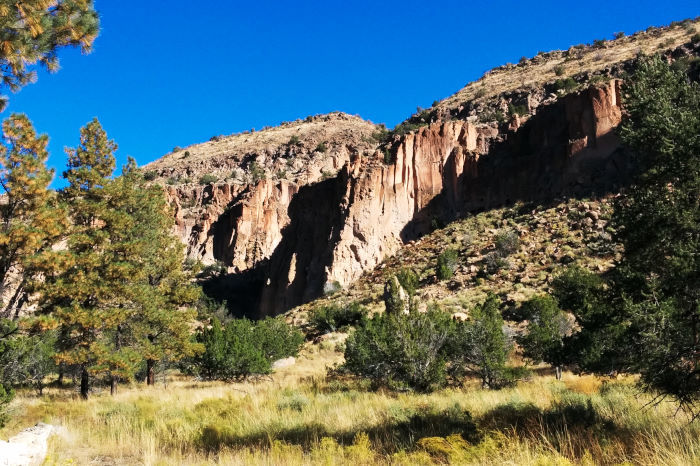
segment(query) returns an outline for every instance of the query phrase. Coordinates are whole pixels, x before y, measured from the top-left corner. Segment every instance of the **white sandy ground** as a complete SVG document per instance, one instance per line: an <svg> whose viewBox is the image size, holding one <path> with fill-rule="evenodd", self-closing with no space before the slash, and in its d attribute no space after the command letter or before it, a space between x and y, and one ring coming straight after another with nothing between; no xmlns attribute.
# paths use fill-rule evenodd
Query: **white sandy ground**
<svg viewBox="0 0 700 466"><path fill-rule="evenodd" d="M15 436L6 441L0 441L0 466L30 466L42 464L46 456L48 439L57 430L54 426L42 423L38 423L36 426L25 429Z"/></svg>

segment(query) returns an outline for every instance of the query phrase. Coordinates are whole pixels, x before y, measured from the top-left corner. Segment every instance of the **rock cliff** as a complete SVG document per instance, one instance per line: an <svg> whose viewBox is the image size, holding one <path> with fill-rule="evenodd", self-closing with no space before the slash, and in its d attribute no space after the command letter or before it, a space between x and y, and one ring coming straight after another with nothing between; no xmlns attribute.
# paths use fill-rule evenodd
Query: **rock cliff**
<svg viewBox="0 0 700 466"><path fill-rule="evenodd" d="M417 114L386 137L379 126L341 113L313 117L267 130L222 138L175 152L147 166L147 176L165 187L176 214L176 233L187 246L189 256L209 264L219 262L226 272L204 281L205 291L220 299L226 299L232 312L256 317L278 314L352 282L403 246L439 225L470 213L520 201L545 203L553 199L611 192L625 182L629 167L614 130L621 120L621 75L639 50L656 50L663 44L668 59L698 54L698 45L688 43L688 27L649 32L603 44L601 51L591 47L541 55L527 63L487 73L482 80L483 93L474 83L431 109ZM571 67L581 71L571 81L555 78Z"/></svg>

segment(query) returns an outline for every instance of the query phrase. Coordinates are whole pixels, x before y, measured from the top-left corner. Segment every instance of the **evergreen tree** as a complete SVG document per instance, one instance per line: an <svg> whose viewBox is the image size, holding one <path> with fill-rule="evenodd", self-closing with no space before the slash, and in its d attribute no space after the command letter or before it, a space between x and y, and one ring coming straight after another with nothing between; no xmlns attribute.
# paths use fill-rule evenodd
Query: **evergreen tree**
<svg viewBox="0 0 700 466"><path fill-rule="evenodd" d="M99 19L91 0L0 0L0 85L15 91L34 80L37 73L29 67L38 63L53 72L58 69L57 53L60 48L68 46L80 46L84 52L88 52L99 30ZM0 112L4 109L7 101L6 97L0 97Z"/></svg>
<svg viewBox="0 0 700 466"><path fill-rule="evenodd" d="M28 118L24 115L14 114L3 122L3 140L0 149L0 185L4 192L4 202L0 204L0 296L10 295L10 299L2 305L1 316L10 317L18 312L35 286L37 275L52 265L51 248L61 237L67 227L66 211L58 204L55 192L49 189L54 171L46 168L48 136L38 136Z"/></svg>
<svg viewBox="0 0 700 466"><path fill-rule="evenodd" d="M134 355L120 348L118 343L120 328L128 316L127 286L134 269L110 255L110 235L114 233L115 220L107 223L105 208L105 189L115 165L114 152L117 147L107 136L96 118L81 130L80 146L68 150L68 170L63 174L69 184L64 192L72 222L72 227L65 250L60 253L56 272L47 276L42 297L45 305L49 306L60 328L58 362L79 367L81 375L80 393L83 398L89 397L90 375L119 368L127 373Z"/></svg>
<svg viewBox="0 0 700 466"><path fill-rule="evenodd" d="M528 320L527 333L517 340L523 349L523 356L535 362L546 362L554 367L557 380L561 380L562 366L569 361L565 340L571 333L573 328L565 312L560 309L556 300L548 295L541 295L532 298L523 304L524 317Z"/></svg>
<svg viewBox="0 0 700 466"><path fill-rule="evenodd" d="M141 172L136 169L135 161L131 159L121 175L107 187L107 211L114 220L112 240L116 248L120 248L118 256L120 261L132 264L133 268L128 294L133 312L127 325L134 346L146 361L148 385L153 384L155 366L160 360L176 361L193 355L202 348L191 339L191 329L196 316L195 305L201 294L200 288L191 282L192 274L183 268L184 258L183 245L171 234L174 218L168 206L161 187L147 186Z"/></svg>
<svg viewBox="0 0 700 466"><path fill-rule="evenodd" d="M633 184L616 205L614 221L618 231L617 239L624 247L624 255L614 274L613 289L617 299L613 312L623 320L626 329L625 336L632 346L627 359L629 367L641 373L641 382L646 387L677 398L686 407L692 407L700 397L700 267L700 85L658 57L642 60L624 90L626 115L620 129L622 140L634 155L638 168Z"/></svg>
<svg viewBox="0 0 700 466"><path fill-rule="evenodd" d="M456 328L449 343L449 353L454 355L451 370L453 376L458 377L464 374L474 375L480 378L484 387L495 388L500 388L513 382L517 376L512 369L507 366L507 359L511 349L511 345L503 330L504 323L500 310L501 301L497 296L490 294L483 304L475 306L470 315L469 321L456 323Z"/></svg>

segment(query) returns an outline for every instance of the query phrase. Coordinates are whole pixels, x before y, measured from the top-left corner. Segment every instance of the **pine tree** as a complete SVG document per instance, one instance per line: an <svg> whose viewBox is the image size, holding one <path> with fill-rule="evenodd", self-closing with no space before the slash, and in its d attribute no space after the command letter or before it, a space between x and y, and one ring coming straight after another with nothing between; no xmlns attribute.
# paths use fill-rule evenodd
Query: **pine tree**
<svg viewBox="0 0 700 466"><path fill-rule="evenodd" d="M80 47L84 52L88 52L99 31L99 17L95 11L92 0L0 0L0 80L0 84L13 92L36 79L36 72L28 67L39 63L50 71L58 69L57 53L60 48L68 46ZM0 112L4 109L7 101L6 97L0 96Z"/></svg>
<svg viewBox="0 0 700 466"><path fill-rule="evenodd" d="M115 222L107 224L105 212L105 189L115 165L114 152L117 147L107 136L96 118L81 130L80 146L67 150L69 158L68 169L63 175L70 184L63 192L69 209L72 225L66 248L60 255L56 272L47 275L42 300L52 313L60 328L58 362L79 367L81 375L80 393L83 398L89 397L90 375L120 367L124 372L133 355L114 348L116 339L118 344L119 330L127 316L126 285L133 270L109 256L111 228Z"/></svg>
<svg viewBox="0 0 700 466"><path fill-rule="evenodd" d="M4 192L5 199L0 205L0 295L4 296L9 292L11 296L7 303L3 303L0 315L7 317L17 313L27 299L28 295L34 288L37 275L53 264L51 247L59 240L68 226L66 212L58 203L56 193L48 188L55 172L46 168L48 136L38 136L28 118L24 115L14 114L3 122L3 143L0 149L0 185Z"/></svg>
<svg viewBox="0 0 700 466"><path fill-rule="evenodd" d="M113 181L107 189L108 210L114 214L125 213L129 217L121 226L115 225L118 234L112 239L121 250L119 260L132 264L133 272L127 295L134 313L126 325L130 330L134 346L146 361L148 385L153 384L155 365L162 360L174 361L194 355L202 347L191 339L191 329L196 316L194 305L201 295L201 290L191 282L191 274L183 268L184 258L183 245L171 234L174 218L166 202L162 188L155 186L147 186L141 172L137 169L134 161L130 160L121 177Z"/></svg>

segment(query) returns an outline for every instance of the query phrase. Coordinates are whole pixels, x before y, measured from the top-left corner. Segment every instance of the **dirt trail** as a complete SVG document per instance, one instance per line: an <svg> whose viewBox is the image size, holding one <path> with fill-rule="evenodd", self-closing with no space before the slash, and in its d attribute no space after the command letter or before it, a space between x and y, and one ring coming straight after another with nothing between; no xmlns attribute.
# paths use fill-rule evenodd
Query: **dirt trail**
<svg viewBox="0 0 700 466"><path fill-rule="evenodd" d="M52 433L56 430L54 426L42 423L38 423L36 426L25 429L8 441L0 441L0 466L30 466L42 464L47 454L48 439Z"/></svg>

